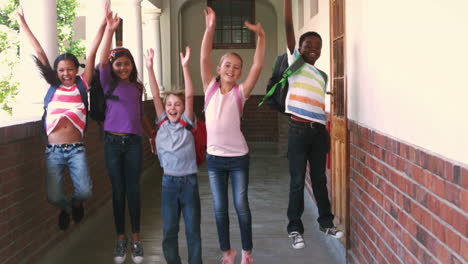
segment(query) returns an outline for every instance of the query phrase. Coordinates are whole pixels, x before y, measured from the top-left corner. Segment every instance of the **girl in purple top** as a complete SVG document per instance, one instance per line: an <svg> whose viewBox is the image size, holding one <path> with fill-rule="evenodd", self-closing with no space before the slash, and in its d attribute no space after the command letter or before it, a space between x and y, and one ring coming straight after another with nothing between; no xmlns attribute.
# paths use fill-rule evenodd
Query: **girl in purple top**
<svg viewBox="0 0 468 264"><path fill-rule="evenodd" d="M117 236L116 246L114 250L114 263L123 263L126 257L127 239L125 233L125 203L127 199L130 214L132 233L131 248L133 263L143 263L143 250L140 240L140 189L139 182L142 166L142 137L144 132L143 125L145 125L148 137L151 135L151 126L144 116L142 100L143 85L137 79L138 73L133 57L128 49L122 48L117 48L110 51L111 41L113 35L120 22L120 17L110 14L106 16L107 25L104 35L99 66L100 80L104 93L109 95L108 91L112 91L111 96L106 97L106 115L104 123L105 137L105 159L109 177L112 185L114 219Z"/></svg>

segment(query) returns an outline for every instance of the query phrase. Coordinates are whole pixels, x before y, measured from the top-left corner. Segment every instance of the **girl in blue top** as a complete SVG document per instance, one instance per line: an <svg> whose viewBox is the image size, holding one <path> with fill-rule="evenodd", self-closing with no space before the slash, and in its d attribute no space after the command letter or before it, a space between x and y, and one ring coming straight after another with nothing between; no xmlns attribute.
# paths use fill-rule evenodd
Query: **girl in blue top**
<svg viewBox="0 0 468 264"><path fill-rule="evenodd" d="M194 95L191 77L189 73L188 66L190 55L190 48L186 46L186 54L180 53L181 62L183 69L185 84L185 97L182 92L168 92L163 103L159 95L159 88L153 70L153 61L154 53L152 49L148 50L146 58L146 65L158 121L160 125L156 138L157 151L161 166L164 171L162 182L163 249L164 255L168 264L181 264L178 248L178 241L179 219L182 211L184 218L188 251L188 264L202 264L201 256L200 213L200 200L198 188L196 157L192 132L180 124L181 119L195 128L196 120L193 110L193 99Z"/></svg>

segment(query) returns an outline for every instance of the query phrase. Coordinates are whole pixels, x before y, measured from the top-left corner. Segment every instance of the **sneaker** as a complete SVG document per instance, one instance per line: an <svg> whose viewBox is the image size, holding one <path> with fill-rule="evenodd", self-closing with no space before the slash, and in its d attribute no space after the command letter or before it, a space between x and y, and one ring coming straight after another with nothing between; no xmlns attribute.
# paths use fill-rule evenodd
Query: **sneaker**
<svg viewBox="0 0 468 264"><path fill-rule="evenodd" d="M298 232L294 231L294 232L289 233L289 236L292 240L292 247L295 249L301 249L305 247L305 242L302 235Z"/></svg>
<svg viewBox="0 0 468 264"><path fill-rule="evenodd" d="M131 243L132 259L135 264L139 264L143 262L144 256L143 248L140 241L136 241Z"/></svg>
<svg viewBox="0 0 468 264"><path fill-rule="evenodd" d="M242 253L242 257L241 264L252 264L253 262L252 254L251 253L247 253L247 252L243 250Z"/></svg>
<svg viewBox="0 0 468 264"><path fill-rule="evenodd" d="M69 227L70 221L70 217L68 213L64 210L63 209L59 215L58 224L58 226L60 230L65 230Z"/></svg>
<svg viewBox="0 0 468 264"><path fill-rule="evenodd" d="M72 206L72 217L74 222L76 223L80 223L84 216L84 209L83 204L78 205L80 206Z"/></svg>
<svg viewBox="0 0 468 264"><path fill-rule="evenodd" d="M116 246L114 250L114 261L116 264L120 264L124 262L126 257L126 253L127 239L123 239L125 240L117 240L116 242Z"/></svg>
<svg viewBox="0 0 468 264"><path fill-rule="evenodd" d="M336 228L334 225L333 227L329 228L320 227L320 231L324 232L326 234L331 236L335 238L339 238L343 237L344 233Z"/></svg>
<svg viewBox="0 0 468 264"><path fill-rule="evenodd" d="M226 255L223 254L222 260L222 264L234 264L235 257L236 253L236 250L232 248L228 251L230 252Z"/></svg>

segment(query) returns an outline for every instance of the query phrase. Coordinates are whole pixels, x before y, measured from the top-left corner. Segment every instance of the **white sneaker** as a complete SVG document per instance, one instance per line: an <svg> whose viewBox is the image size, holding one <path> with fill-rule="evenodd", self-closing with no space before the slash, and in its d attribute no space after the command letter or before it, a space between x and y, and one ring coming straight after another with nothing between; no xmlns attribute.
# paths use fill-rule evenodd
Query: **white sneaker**
<svg viewBox="0 0 468 264"><path fill-rule="evenodd" d="M294 232L289 233L289 236L292 240L292 247L295 249L303 249L305 246L305 242L302 235L298 232L294 231Z"/></svg>
<svg viewBox="0 0 468 264"><path fill-rule="evenodd" d="M116 246L114 250L114 261L116 264L120 264L124 262L126 258L126 251L127 239L123 239L125 240L117 240L116 242Z"/></svg>
<svg viewBox="0 0 468 264"><path fill-rule="evenodd" d="M326 228L320 227L320 231L324 232L326 234L331 236L335 238L339 238L343 237L344 234L345 233L339 230L334 226L330 228Z"/></svg>
<svg viewBox="0 0 468 264"><path fill-rule="evenodd" d="M144 257L143 248L140 241L136 241L138 242L133 242L131 243L132 259L135 264L141 264L143 261Z"/></svg>

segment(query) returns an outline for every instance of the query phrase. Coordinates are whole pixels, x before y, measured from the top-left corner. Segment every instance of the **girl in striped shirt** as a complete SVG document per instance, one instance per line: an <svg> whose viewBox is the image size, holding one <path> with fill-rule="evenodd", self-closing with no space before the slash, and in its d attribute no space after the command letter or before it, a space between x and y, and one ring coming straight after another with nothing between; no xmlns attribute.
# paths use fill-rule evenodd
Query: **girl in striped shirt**
<svg viewBox="0 0 468 264"><path fill-rule="evenodd" d="M46 188L47 198L49 202L60 209L58 225L62 231L68 228L71 214L75 223L80 222L84 215L83 201L90 198L92 186L88 169L83 138L86 125L88 84L91 80L96 53L102 38L106 25L107 20L103 19L96 36L87 55L86 66L82 75L77 75L80 65L77 59L73 54L65 53L58 56L55 60L52 68L43 49L26 22L23 10L20 6L17 13L21 30L28 38L36 54L33 57L43 77L51 86L45 100L44 126L47 137L47 145L45 151L46 159ZM63 191L62 182L65 168L68 168L74 186L74 190L71 200L66 197ZM107 5L105 13L109 12Z"/></svg>

